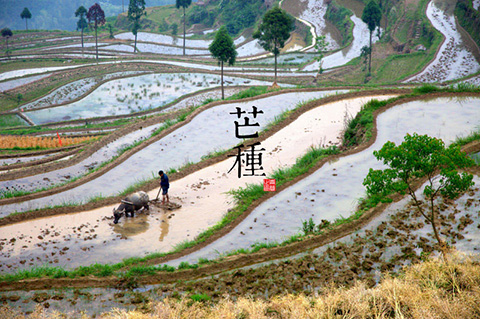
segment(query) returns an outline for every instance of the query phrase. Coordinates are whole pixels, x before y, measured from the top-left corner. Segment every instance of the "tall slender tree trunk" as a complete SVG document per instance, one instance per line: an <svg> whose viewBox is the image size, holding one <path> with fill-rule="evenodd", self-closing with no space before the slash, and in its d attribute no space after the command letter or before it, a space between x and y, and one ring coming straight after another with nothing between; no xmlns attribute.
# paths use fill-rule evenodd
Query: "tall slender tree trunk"
<svg viewBox="0 0 480 319"><path fill-rule="evenodd" d="M223 75L224 63L225 62L221 61L221 83L222 97L222 101L224 98L224 84Z"/></svg>
<svg viewBox="0 0 480 319"><path fill-rule="evenodd" d="M137 51L136 45L137 43L137 34L135 34L135 38L134 49L134 53L138 52Z"/></svg>
<svg viewBox="0 0 480 319"><path fill-rule="evenodd" d="M369 75L371 72L371 64L372 48L372 32L374 31L370 31L369 43L370 45L369 60Z"/></svg>
<svg viewBox="0 0 480 319"><path fill-rule="evenodd" d="M27 24L28 20L29 19L25 18L26 24L26 29L28 32L28 22Z"/></svg>
<svg viewBox="0 0 480 319"><path fill-rule="evenodd" d="M276 53L274 54L275 60L275 75L274 84L277 84L277 55Z"/></svg>
<svg viewBox="0 0 480 319"><path fill-rule="evenodd" d="M81 36L82 46L82 50L84 47L84 41L83 36L84 30L82 27L81 32Z"/></svg>
<svg viewBox="0 0 480 319"><path fill-rule="evenodd" d="M186 30L186 21L185 6L183 7L184 15L184 37L183 41L184 39L183 44L183 54L185 57L185 46Z"/></svg>
<svg viewBox="0 0 480 319"><path fill-rule="evenodd" d="M97 32L98 27L97 26L97 22L95 22L95 31L96 47L96 60L98 64L98 47Z"/></svg>

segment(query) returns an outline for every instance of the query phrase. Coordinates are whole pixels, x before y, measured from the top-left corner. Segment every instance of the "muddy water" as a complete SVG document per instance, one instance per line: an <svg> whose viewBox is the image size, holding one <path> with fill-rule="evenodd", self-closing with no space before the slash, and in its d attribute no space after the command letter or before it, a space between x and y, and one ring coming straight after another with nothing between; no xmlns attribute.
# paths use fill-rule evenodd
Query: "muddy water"
<svg viewBox="0 0 480 319"><path fill-rule="evenodd" d="M98 117L133 113L163 106L186 94L213 87L220 86L220 77L216 75L196 73L178 73L176 74L151 74L115 80L103 84L85 98L70 104L42 110L26 112L25 113L35 124L43 124L68 120L85 119ZM268 82L225 76L224 80L227 85L268 85Z"/></svg>
<svg viewBox="0 0 480 319"><path fill-rule="evenodd" d="M288 93L260 99L248 102L220 105L202 112L186 125L168 135L159 141L140 151L123 163L95 180L71 190L48 197L11 205L0 206L2 216L17 211L25 211L47 206L71 202L80 202L101 194L107 196L116 194L137 181L154 177L160 168L166 171L173 168L178 168L190 162L198 162L202 156L219 149L227 149L237 144L239 140L235 137L234 124L235 119L230 113L237 107L250 108L254 105L265 111L265 116L259 117L259 127L255 127L255 130L260 130L273 120L275 116L288 109L295 107L299 102L333 93L332 91L320 91L314 92Z"/></svg>
<svg viewBox="0 0 480 319"><path fill-rule="evenodd" d="M38 160L44 158L54 155L55 154L44 154L46 155L32 156L25 157L5 158L0 158L0 166L13 164L22 163L26 163L32 161Z"/></svg>
<svg viewBox="0 0 480 319"><path fill-rule="evenodd" d="M421 73L407 80L406 82L440 82L457 79L480 71L480 64L476 60L472 52L465 45L459 32L456 25L455 17L453 13L454 5L454 1L431 1L427 7L426 13L433 26L445 36L445 40L433 62L428 65Z"/></svg>
<svg viewBox="0 0 480 319"><path fill-rule="evenodd" d="M442 98L426 101L419 101L403 104L387 111L379 116L377 121L379 134L376 141L371 147L361 153L349 156L325 165L307 178L266 201L256 209L238 226L230 233L220 240L189 256L170 262L175 265L183 261L195 262L200 258L214 258L219 254L241 248L246 248L255 243L262 242L282 241L301 230L302 222L311 218L318 224L323 219L332 221L342 216L349 216L355 209L358 199L366 194L362 183L370 167L375 169L383 167L373 156L373 151L379 149L386 141L401 142L406 133L426 134L441 138L448 144L458 137L467 135L477 128L480 118L478 110L479 99L475 98L467 99L452 99Z"/></svg>

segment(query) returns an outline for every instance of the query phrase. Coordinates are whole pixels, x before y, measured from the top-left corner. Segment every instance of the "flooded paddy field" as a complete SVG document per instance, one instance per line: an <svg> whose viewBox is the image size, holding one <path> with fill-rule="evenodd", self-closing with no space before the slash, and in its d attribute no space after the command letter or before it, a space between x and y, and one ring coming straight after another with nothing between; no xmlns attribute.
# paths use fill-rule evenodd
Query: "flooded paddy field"
<svg viewBox="0 0 480 319"><path fill-rule="evenodd" d="M412 102L397 106L382 113L377 119L378 135L374 144L360 153L348 156L324 165L318 170L306 178L262 203L238 226L220 240L192 254L169 263L177 266L182 261L197 262L199 258L214 258L221 254L241 248L247 248L256 243L280 242L299 232L303 221L312 218L317 224L324 220L332 221L342 216L347 217L354 211L360 198L364 196L365 190L362 183L370 168L378 169L384 167L373 157L373 151L379 149L386 141L401 142L406 133L426 134L441 138L448 144L460 136L466 136L476 129L480 120L478 109L479 98L465 99L451 99L442 98L433 100Z"/></svg>
<svg viewBox="0 0 480 319"><path fill-rule="evenodd" d="M48 74L44 74L44 75L31 76L31 77L24 78L7 81L1 82L0 85L0 92L3 92L25 85L47 77L51 75Z"/></svg>
<svg viewBox="0 0 480 319"><path fill-rule="evenodd" d="M89 92L93 88L100 83L106 81L119 77L123 77L128 76L145 73L141 71L129 71L125 72L120 72L108 74L102 76L87 78L72 82L57 89L45 96L32 102L22 105L15 110L21 109L25 110L29 110L49 106L65 103L75 100Z"/></svg>
<svg viewBox="0 0 480 319"><path fill-rule="evenodd" d="M329 43L328 50L333 50L340 47L338 37L335 28L330 25L324 17L327 10L327 4L323 0L321 1L312 0L302 1L286 0L282 2L282 7L295 16L307 21L313 25L317 37L323 35L325 36L327 42Z"/></svg>
<svg viewBox="0 0 480 319"><path fill-rule="evenodd" d="M341 50L326 56L322 60L322 66L324 69L328 69L340 66L345 64L357 57L360 56L361 50L362 47L369 44L369 33L368 26L358 17L353 14L350 18L354 24L353 31L353 40L351 44L347 47ZM319 62L316 61L310 64L309 64L302 69L305 71L311 71L318 70L320 66ZM374 35L372 37L372 42L378 41L378 37Z"/></svg>
<svg viewBox="0 0 480 319"><path fill-rule="evenodd" d="M151 177L157 173L159 165L166 171L174 168L176 169L190 162L195 163L203 156L220 149L228 149L239 142L232 129L233 119L229 112L235 111L235 107L251 108L251 102L240 102L219 105L204 111L194 118L191 122L166 136L156 143L152 144L140 151L120 165L93 181L73 189L45 198L27 201L18 204L2 206L0 214L4 216L16 211L25 211L52 205L57 205L74 201L80 203L100 194L107 196L114 195L133 183ZM299 102L321 97L330 94L335 94L336 91L319 91L317 92L309 92L287 93L255 100L255 105L260 109L264 108L265 116L259 119L260 127L254 127L257 131L265 127L278 115L287 110L295 107ZM229 132L233 134L224 134Z"/></svg>
<svg viewBox="0 0 480 319"><path fill-rule="evenodd" d="M30 229L28 236L22 236L10 244L8 249L3 251L8 257L10 268L25 267L40 260L44 262L72 267L92 263L108 257L109 262L119 261L127 256L136 256L155 251L168 251L176 244L186 239L193 238L202 230L214 225L233 204L230 198L224 192L229 189L238 187L239 181L235 173L227 174L232 164L230 159L196 172L172 184L171 194L176 196L173 200L182 203L182 208L170 214L159 210L153 205L148 213L132 218L122 219L118 225L113 226L111 219L113 206L103 207L92 211L27 222L16 225L2 227L2 234L14 236L20 231L26 234L26 228ZM270 162L265 164L266 171L270 172L279 167L293 164L296 158L308 150L310 146L320 143L339 143L334 141L341 129L345 108L344 102L315 109L316 116L305 116L300 125L306 129L302 130L290 129L265 141L265 147L271 149L269 154ZM78 196L88 190L98 190L99 181L94 181L69 192ZM39 248L35 239L39 236L45 238L45 231L50 229L53 224L55 231L48 234L51 241ZM348 110L355 113L367 99L361 97L358 102L352 104ZM85 245L72 247L70 240L81 235ZM318 117L322 115L334 115L336 122L323 121ZM105 182L119 174L111 171L100 178L106 177ZM119 171L129 169L133 165L127 161ZM159 152L158 162L149 164L167 163ZM92 229L86 234L78 230L80 219L83 230ZM115 181L107 185L112 189L119 183ZM157 191L149 192L150 198L155 198ZM131 179L132 174L129 170L126 177L126 181ZM181 132L177 130L171 134L178 137ZM229 107L234 110L239 104L235 103ZM69 247L67 252L59 254L65 247ZM159 238L154 245L151 238ZM177 163L180 158L171 156ZM243 180L242 185L253 180ZM276 98L286 99L285 95ZM322 141L327 134L328 140ZM119 241L122 234L126 237ZM262 105L260 99L256 105ZM203 116L198 121L205 121ZM321 132L322 137L315 136ZM198 213L207 211L209 214ZM203 133L208 135L208 129Z"/></svg>
<svg viewBox="0 0 480 319"><path fill-rule="evenodd" d="M475 58L471 50L464 43L462 37L457 28L455 17L453 13L454 7L438 1L430 1L427 7L426 13L433 26L442 33L445 39L435 58L422 72L406 81L407 82L425 82L427 83L440 82L461 78L480 71L480 64Z"/></svg>
<svg viewBox="0 0 480 319"><path fill-rule="evenodd" d="M162 124L158 124L147 127L145 127L132 133L125 135L103 147L81 162L62 169L22 178L3 181L0 181L0 188L12 191L26 191L28 192L50 187L64 183L83 175L97 168L103 163L118 155L120 151L134 143L150 137L152 133L156 131Z"/></svg>
<svg viewBox="0 0 480 319"><path fill-rule="evenodd" d="M128 114L157 108L172 102L184 95L204 89L220 86L220 77L216 75L196 73L174 73L170 74L152 74L113 80L103 84L87 96L76 102L66 105L34 111L24 112L36 125L69 120L86 119L116 115ZM226 76L224 80L227 85L268 85L268 82Z"/></svg>

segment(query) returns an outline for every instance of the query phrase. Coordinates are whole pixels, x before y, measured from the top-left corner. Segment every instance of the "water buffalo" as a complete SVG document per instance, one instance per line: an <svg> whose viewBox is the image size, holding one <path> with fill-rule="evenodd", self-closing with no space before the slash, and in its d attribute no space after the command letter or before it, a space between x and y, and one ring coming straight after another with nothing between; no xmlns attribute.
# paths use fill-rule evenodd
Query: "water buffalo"
<svg viewBox="0 0 480 319"><path fill-rule="evenodd" d="M129 212L133 218L134 212L142 208L149 209L149 195L142 191L140 191L129 195L123 200L118 208L113 210L114 218L114 222L116 225L124 213L126 217L129 217Z"/></svg>

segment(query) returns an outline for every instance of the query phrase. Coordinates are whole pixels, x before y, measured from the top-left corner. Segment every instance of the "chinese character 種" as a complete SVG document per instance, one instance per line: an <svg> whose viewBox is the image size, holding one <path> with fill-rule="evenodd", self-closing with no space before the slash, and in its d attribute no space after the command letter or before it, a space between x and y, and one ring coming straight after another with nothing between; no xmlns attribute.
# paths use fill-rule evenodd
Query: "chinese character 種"
<svg viewBox="0 0 480 319"><path fill-rule="evenodd" d="M264 148L258 149L254 147L260 145L260 142L258 142L247 146L252 147L249 149L247 149L242 152L243 144L233 148L238 150L237 155L228 155L231 157L236 157L235 162L231 168L228 172L229 173L238 165L237 170L239 179L241 176L265 176L265 173L259 174L254 174L259 171L263 171L262 160L263 162L263 155L261 152L266 150ZM242 175L242 163L246 172Z"/></svg>

